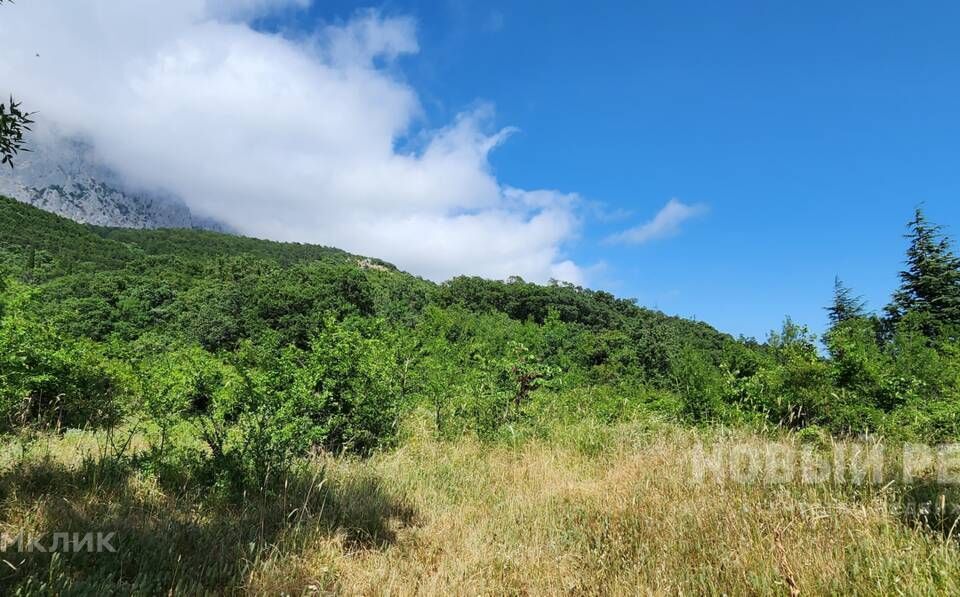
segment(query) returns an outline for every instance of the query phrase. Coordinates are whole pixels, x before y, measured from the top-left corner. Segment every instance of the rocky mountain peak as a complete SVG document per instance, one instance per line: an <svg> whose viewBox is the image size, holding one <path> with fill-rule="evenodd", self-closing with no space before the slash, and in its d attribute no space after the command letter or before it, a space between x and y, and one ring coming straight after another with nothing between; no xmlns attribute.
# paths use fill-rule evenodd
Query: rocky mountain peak
<svg viewBox="0 0 960 597"><path fill-rule="evenodd" d="M129 228L198 228L226 231L224 226L210 219L196 217L181 199L165 193L134 190L124 183L118 174L99 161L92 146L82 140L51 135L40 137L30 145L30 151L19 155L14 168L0 169L0 195L4 195L82 223Z"/></svg>

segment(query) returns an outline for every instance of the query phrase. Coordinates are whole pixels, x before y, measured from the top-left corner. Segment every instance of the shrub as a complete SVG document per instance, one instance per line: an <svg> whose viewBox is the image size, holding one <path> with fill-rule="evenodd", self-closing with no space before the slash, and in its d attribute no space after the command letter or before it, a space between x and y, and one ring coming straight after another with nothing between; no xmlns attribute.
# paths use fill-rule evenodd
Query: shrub
<svg viewBox="0 0 960 597"><path fill-rule="evenodd" d="M168 443L170 431L183 420L192 423L216 460L224 456L229 418L223 407L233 401L228 394L236 383L236 373L214 356L199 347L188 347L171 351L144 365L144 409L159 430L159 442L155 447L158 456L162 461Z"/></svg>
<svg viewBox="0 0 960 597"><path fill-rule="evenodd" d="M658 415L668 419L679 417L684 403L675 393L640 385L594 385L550 390L543 390L535 393L533 399L525 411L538 425L545 428L561 424L573 424L590 419L605 424L612 424L626 421L648 414Z"/></svg>
<svg viewBox="0 0 960 597"><path fill-rule="evenodd" d="M673 361L671 365L675 387L682 400L681 414L692 422L704 422L719 421L729 417L730 411L728 400L731 395L722 370L710 363L700 351L686 346Z"/></svg>
<svg viewBox="0 0 960 597"><path fill-rule="evenodd" d="M292 388L286 392L294 409L302 412L312 426L311 437L316 444L333 452L348 451L366 454L383 445L391 443L397 432L402 394L389 338L380 322L365 326L356 320L338 323L329 317L320 331L313 339L307 351L289 350L280 368L294 371Z"/></svg>
<svg viewBox="0 0 960 597"><path fill-rule="evenodd" d="M830 437L828 432L823 428L817 425L811 425L801 429L797 432L796 436L800 443L804 445L810 446L819 450L826 450L830 445Z"/></svg>
<svg viewBox="0 0 960 597"><path fill-rule="evenodd" d="M65 338L48 327L15 314L10 314L0 320L0 431L13 432L29 428L46 428L60 430L71 428L111 426L119 421L126 396L130 390L128 378L124 376L120 366L105 359L92 342Z"/></svg>

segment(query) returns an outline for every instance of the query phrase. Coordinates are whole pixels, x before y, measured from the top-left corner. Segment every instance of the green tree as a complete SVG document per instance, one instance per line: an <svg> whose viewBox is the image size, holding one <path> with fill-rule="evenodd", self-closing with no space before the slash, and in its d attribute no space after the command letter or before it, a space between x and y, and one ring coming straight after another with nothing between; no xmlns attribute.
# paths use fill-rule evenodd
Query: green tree
<svg viewBox="0 0 960 597"><path fill-rule="evenodd" d="M726 400L728 393L722 370L710 363L708 357L690 346L683 346L671 361L671 372L673 379L673 389L681 398L681 413L689 420L696 423L721 421L729 414Z"/></svg>
<svg viewBox="0 0 960 597"><path fill-rule="evenodd" d="M911 241L907 252L906 269L900 273L901 285L894 295L892 303L886 308L888 316L894 323L910 313L918 313L925 321L925 330L930 336L943 325L960 325L960 260L952 252L950 239L943 234L941 227L929 222L919 207L909 225L907 237Z"/></svg>
<svg viewBox="0 0 960 597"><path fill-rule="evenodd" d="M865 303L861 297L854 295L852 290L843 284L839 277L835 277L834 284L834 295L832 303L826 308L832 328L842 323L851 319L864 317L865 313Z"/></svg>
<svg viewBox="0 0 960 597"><path fill-rule="evenodd" d="M221 404L229 401L224 396L231 388L230 370L213 355L197 346L172 351L146 364L144 368L144 410L157 427L159 434L159 441L156 447L157 456L162 459L165 454L171 430L181 421L189 421L195 428L200 438L206 442L214 459L223 458L227 433Z"/></svg>
<svg viewBox="0 0 960 597"><path fill-rule="evenodd" d="M426 400L433 412L436 429L438 433L444 432L453 396L457 390L456 382L459 377L460 359L454 343L449 340L454 334L455 320L451 312L432 305L425 309L414 331L417 337L417 350L416 360L418 375L417 384L420 395Z"/></svg>
<svg viewBox="0 0 960 597"><path fill-rule="evenodd" d="M61 431L70 428L109 427L120 420L129 388L119 367L107 361L93 342L65 337L47 325L31 320L20 313L8 313L0 322L0 433L34 428Z"/></svg>
<svg viewBox="0 0 960 597"><path fill-rule="evenodd" d="M347 451L366 454L392 441L397 432L401 396L396 360L392 357L388 337L383 334L383 321L365 322L358 318L342 323L328 316L306 351L294 348L285 352L279 369L295 371L289 388L276 387L275 391L289 396L286 404L307 421L312 443L332 452Z"/></svg>

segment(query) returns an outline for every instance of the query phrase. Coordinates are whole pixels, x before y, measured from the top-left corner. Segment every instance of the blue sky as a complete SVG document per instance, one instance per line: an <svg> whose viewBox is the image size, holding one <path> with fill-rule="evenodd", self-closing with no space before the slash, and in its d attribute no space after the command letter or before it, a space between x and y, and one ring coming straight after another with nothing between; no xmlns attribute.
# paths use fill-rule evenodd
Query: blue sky
<svg viewBox="0 0 960 597"><path fill-rule="evenodd" d="M32 1L6 9L0 32L12 49L0 65L0 77L51 124L91 139L104 162L136 185L161 187L184 198L191 208L254 236L327 244L386 259L437 281L458 273L576 279L673 314L696 317L731 333L763 337L787 315L821 332L835 274L879 310L895 287L905 248L902 234L915 206L923 202L930 218L960 234L960 35L960 4L945 2L553 2L395 1L373 4L312 0L149 0L150 11L122 0Z"/></svg>
<svg viewBox="0 0 960 597"><path fill-rule="evenodd" d="M441 123L478 99L495 104L498 123L521 129L490 156L498 177L512 185L573 191L603 206L586 216L580 237L566 248L578 263L599 266L591 270L590 283L677 315L695 316L729 332L763 336L788 314L820 331L836 274L880 309L896 284L904 247L901 235L914 207L922 202L931 219L954 228L960 219L960 46L960 5L948 2L569 2L454 2L388 2L379 6L387 14L411 15L416 19L421 52L400 62L402 72L420 93L430 121ZM605 236L651 219L670 198L709 205L709 211L685 222L675 235L634 246L603 243ZM313 27L312 19L346 19L357 7L351 3L331 2L263 26Z"/></svg>

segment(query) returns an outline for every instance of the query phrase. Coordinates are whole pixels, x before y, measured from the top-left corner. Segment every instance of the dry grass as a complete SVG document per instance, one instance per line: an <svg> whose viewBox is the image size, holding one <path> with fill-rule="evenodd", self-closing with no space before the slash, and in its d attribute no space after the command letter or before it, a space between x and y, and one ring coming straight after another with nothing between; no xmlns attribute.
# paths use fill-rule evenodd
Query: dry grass
<svg viewBox="0 0 960 597"><path fill-rule="evenodd" d="M255 591L300 593L307 586L359 594L547 594L862 593L936 593L960 591L960 551L931 532L906 527L893 508L889 488L848 489L817 486L695 482L688 465L697 434L679 431L636 437L628 426L610 441L608 450L589 455L558 443L530 442L517 448L491 447L468 441L449 444L420 440L367 463L393 492L404 497L418 514L416 523L397 529L395 541L379 549L352 550L333 537L294 557L267 562L252 574L249 587ZM737 435L716 441L765 444L768 440ZM332 463L334 478L353 466L357 463Z"/></svg>
<svg viewBox="0 0 960 597"><path fill-rule="evenodd" d="M136 534L120 545L131 553L120 573L120 554L93 554L102 559L43 561L8 578L6 587L24 586L25 578L62 578L47 587L256 593L433 594L931 594L960 593L960 550L940 533L905 523L895 507L902 495L893 487L713 482L698 483L691 474L691 453L697 443L768 446L773 440L736 432L705 435L696 431L628 425L612 429L587 425L560 431L556 437L495 446L465 439L453 443L436 441L426 432L415 433L397 450L365 460L325 457L316 459L276 502L212 507L196 494L170 495L139 475L104 484L94 493L90 480L76 477L76 464L60 469L74 484L65 497L37 492L58 482L23 476L3 480L3 525L50 531L66 520L63 501L80 523L96 521ZM133 557L149 557L141 565ZM789 437L778 444L794 445Z"/></svg>

